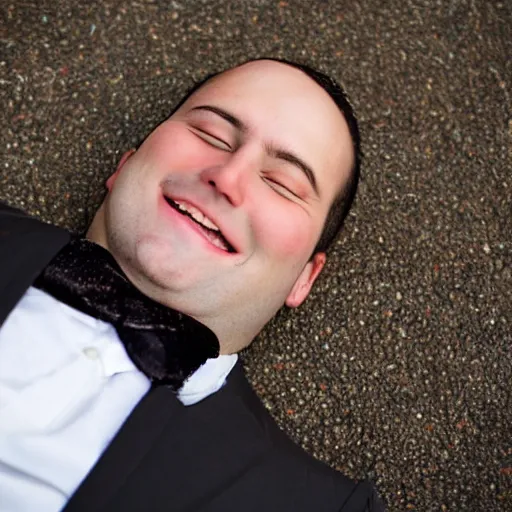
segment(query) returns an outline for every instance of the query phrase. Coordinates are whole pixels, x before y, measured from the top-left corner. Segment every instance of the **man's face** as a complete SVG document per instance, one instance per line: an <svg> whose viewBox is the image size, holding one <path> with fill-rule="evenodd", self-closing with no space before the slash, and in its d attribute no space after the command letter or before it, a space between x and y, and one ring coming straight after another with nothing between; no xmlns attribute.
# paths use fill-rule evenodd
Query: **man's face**
<svg viewBox="0 0 512 512"><path fill-rule="evenodd" d="M195 317L213 330L219 338L222 352L233 352L247 345L284 303L295 307L305 299L325 260L325 254L310 257L322 230L331 202L348 176L353 160L352 144L346 123L333 101L316 83L300 71L284 64L268 61L256 61L226 72L210 81L190 97L171 117L152 132L136 152L122 160L116 172L107 183L109 191L104 204L88 235L111 252L131 280L142 292L160 302Z"/></svg>

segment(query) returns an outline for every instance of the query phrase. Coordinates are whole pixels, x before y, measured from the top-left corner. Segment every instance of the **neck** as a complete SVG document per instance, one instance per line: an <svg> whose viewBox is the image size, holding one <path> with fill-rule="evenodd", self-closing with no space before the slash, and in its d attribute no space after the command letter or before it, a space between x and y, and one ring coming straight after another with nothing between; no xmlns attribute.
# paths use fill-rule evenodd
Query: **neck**
<svg viewBox="0 0 512 512"><path fill-rule="evenodd" d="M105 226L105 219L104 202L102 204L96 213L84 237L91 241L96 243L104 248L108 250L108 246L105 234L106 233Z"/></svg>

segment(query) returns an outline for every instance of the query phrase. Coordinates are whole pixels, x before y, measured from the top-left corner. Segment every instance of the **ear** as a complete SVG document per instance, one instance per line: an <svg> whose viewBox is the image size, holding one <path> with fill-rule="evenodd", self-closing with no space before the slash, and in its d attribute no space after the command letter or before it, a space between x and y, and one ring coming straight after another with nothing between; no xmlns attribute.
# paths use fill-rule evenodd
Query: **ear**
<svg viewBox="0 0 512 512"><path fill-rule="evenodd" d="M110 176L106 182L106 187L110 192L116 180L118 175L124 166L124 165L128 160L136 151L135 149L131 149L123 154L118 164L115 172Z"/></svg>
<svg viewBox="0 0 512 512"><path fill-rule="evenodd" d="M314 283L324 266L326 261L326 253L316 253L306 265L297 279L285 302L288 307L298 307L307 297Z"/></svg>

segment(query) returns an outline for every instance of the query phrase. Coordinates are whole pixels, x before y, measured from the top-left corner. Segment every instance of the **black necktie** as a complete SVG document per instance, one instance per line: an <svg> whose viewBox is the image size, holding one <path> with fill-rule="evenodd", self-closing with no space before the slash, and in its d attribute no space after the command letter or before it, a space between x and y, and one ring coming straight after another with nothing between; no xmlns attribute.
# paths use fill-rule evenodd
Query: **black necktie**
<svg viewBox="0 0 512 512"><path fill-rule="evenodd" d="M209 358L217 357L219 353L219 343L214 333L195 319L157 303L143 294L131 284L111 254L104 248L88 240L75 238L61 250L35 281L34 286L48 293L57 299L87 314L113 324L131 360L154 384L168 385L177 392L184 381Z"/></svg>

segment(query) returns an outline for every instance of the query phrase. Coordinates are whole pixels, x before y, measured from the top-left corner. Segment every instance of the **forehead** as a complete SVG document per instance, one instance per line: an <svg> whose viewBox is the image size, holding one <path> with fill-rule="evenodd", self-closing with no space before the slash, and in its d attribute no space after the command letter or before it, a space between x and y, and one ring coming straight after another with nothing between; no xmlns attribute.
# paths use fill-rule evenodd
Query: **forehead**
<svg viewBox="0 0 512 512"><path fill-rule="evenodd" d="M209 81L189 98L176 114L188 110L195 106L207 104L223 108L242 120L250 129L250 135L263 142L282 146L300 155L314 170L324 196L335 194L341 184L346 181L353 161L352 143L347 124L337 106L329 95L313 80L301 71L283 63L262 60L253 62L234 68L219 75Z"/></svg>

